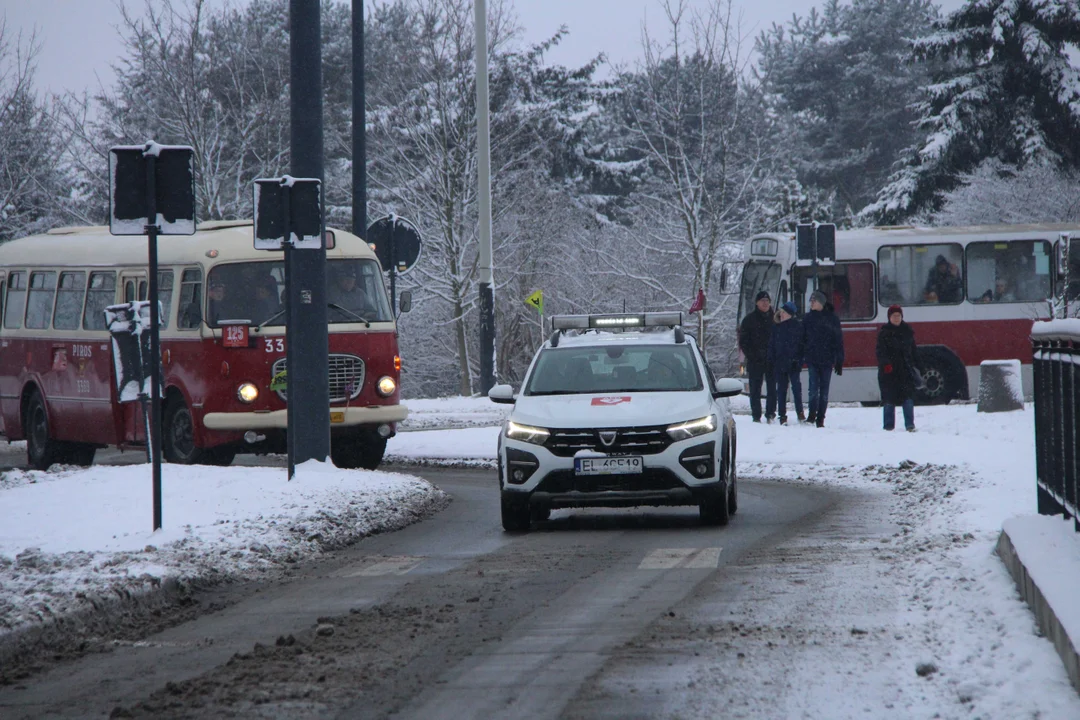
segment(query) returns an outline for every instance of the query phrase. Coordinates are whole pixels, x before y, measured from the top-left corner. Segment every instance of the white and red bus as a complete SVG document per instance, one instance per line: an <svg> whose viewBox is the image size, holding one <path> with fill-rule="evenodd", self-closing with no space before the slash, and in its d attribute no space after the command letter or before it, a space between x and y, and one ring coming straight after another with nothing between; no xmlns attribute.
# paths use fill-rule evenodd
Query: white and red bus
<svg viewBox="0 0 1080 720"><path fill-rule="evenodd" d="M60 229L0 244L0 421L7 440L27 440L29 465L43 469L54 463L91 464L97 449L108 446L145 447L145 424L139 402L118 403L110 336L103 311L109 305L147 298L146 238L110 236L107 226ZM167 462L228 465L238 452L285 452L287 388L283 258L279 253L254 250L251 221L204 223L192 237L162 237L159 241L159 298L162 308L160 339L162 370L162 451ZM377 467L387 441L408 413L399 396L400 363L395 321L375 254L363 240L344 231L328 231L329 373L332 460L341 467Z"/></svg>
<svg viewBox="0 0 1080 720"><path fill-rule="evenodd" d="M776 233L756 235L748 240L739 293L739 320L753 308L755 294L767 289L776 307L788 300L794 301L800 315L809 309L809 295L817 288L826 293L842 322L846 357L843 375L832 379L829 401L880 402L875 351L877 331L887 320L887 308L894 303L903 306L905 321L912 325L928 383L916 401L925 404L977 396L980 363L985 360L1018 359L1022 362L1024 392L1029 398L1032 390L1030 334L1033 320L1046 320L1050 314L1048 299L1055 296L1065 279L1056 260L1063 237L1080 237L1080 224L1032 224L1018 225L925 228L911 227L879 227L836 232L835 262L817 263L797 259L796 235ZM1071 265L1076 273L1078 243L1071 243Z"/></svg>

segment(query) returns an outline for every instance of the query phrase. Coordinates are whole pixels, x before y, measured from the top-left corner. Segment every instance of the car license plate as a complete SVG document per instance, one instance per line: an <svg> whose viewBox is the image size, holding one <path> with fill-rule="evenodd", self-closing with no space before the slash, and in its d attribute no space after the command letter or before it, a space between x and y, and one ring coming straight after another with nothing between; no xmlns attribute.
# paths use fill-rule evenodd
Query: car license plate
<svg viewBox="0 0 1080 720"><path fill-rule="evenodd" d="M639 456L623 456L619 457L589 458L575 458L575 472L579 475L639 474L643 472L643 459Z"/></svg>
<svg viewBox="0 0 1080 720"><path fill-rule="evenodd" d="M345 413L342 411L331 411L330 415L330 419L332 423L343 423L345 419Z"/></svg>

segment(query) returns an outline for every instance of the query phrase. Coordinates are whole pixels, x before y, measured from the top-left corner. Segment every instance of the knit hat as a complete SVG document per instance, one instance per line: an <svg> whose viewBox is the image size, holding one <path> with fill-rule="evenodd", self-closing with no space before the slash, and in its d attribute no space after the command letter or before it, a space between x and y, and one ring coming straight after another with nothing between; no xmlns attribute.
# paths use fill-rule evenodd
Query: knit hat
<svg viewBox="0 0 1080 720"><path fill-rule="evenodd" d="M811 303L815 301L819 303L823 306L827 303L827 299L824 293L819 290L815 290L811 295Z"/></svg>
<svg viewBox="0 0 1080 720"><path fill-rule="evenodd" d="M769 294L766 290L762 290L758 292L755 298L755 303L763 299L771 299Z"/></svg>
<svg viewBox="0 0 1080 720"><path fill-rule="evenodd" d="M796 316L796 307L794 303L790 301L788 301L781 306L783 310L787 313L792 316Z"/></svg>
<svg viewBox="0 0 1080 720"><path fill-rule="evenodd" d="M936 265L945 263L946 265L948 262L947 258L944 255L940 254L936 257L935 264Z"/></svg>
<svg viewBox="0 0 1080 720"><path fill-rule="evenodd" d="M899 313L903 318L903 311L900 305L894 304L888 307L887 317L890 318L895 313Z"/></svg>

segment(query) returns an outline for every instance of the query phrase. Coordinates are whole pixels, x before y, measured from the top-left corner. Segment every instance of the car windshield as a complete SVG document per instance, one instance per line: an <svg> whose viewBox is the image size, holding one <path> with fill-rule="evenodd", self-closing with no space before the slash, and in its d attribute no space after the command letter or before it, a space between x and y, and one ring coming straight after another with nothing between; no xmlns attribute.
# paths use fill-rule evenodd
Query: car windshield
<svg viewBox="0 0 1080 720"><path fill-rule="evenodd" d="M285 274L283 261L277 260L222 264L211 269L208 278L206 320L213 327L224 321L244 319L254 325L285 326ZM376 262L370 259L328 259L326 287L329 323L384 322L393 320L382 277Z"/></svg>
<svg viewBox="0 0 1080 720"><path fill-rule="evenodd" d="M661 392L701 390L703 385L690 347L684 344L674 345L647 344L643 345L619 345L549 348L543 349L528 380L525 395L587 394L591 393L656 391Z"/></svg>

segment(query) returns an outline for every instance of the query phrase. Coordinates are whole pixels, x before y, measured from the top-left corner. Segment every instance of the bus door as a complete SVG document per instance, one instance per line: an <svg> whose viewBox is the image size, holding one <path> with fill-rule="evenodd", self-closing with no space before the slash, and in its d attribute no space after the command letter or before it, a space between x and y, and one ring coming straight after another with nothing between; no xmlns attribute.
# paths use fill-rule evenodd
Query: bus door
<svg viewBox="0 0 1080 720"><path fill-rule="evenodd" d="M122 426L122 441L128 443L141 443L146 441L146 424L141 402L128 402L119 404L119 410ZM120 276L121 288L121 302L127 303L139 300L146 300L148 295L147 274L145 270L132 269L123 271Z"/></svg>

